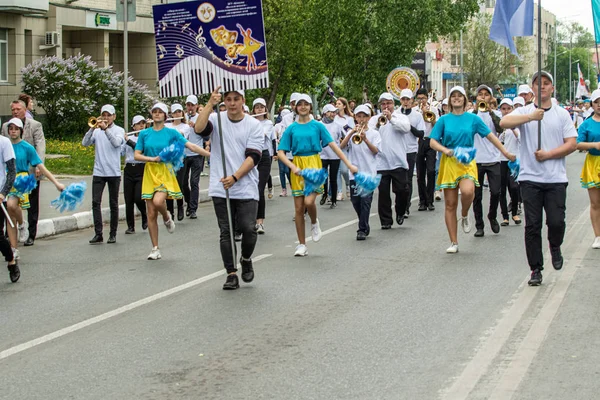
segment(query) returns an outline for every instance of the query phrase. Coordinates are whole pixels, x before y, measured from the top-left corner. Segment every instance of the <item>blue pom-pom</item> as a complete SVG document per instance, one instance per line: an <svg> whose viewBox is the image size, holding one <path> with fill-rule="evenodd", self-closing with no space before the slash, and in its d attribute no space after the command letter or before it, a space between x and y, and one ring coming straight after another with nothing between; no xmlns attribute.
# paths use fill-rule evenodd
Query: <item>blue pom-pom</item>
<svg viewBox="0 0 600 400"><path fill-rule="evenodd" d="M36 188L37 182L35 176L31 174L21 175L17 176L14 182L14 187L19 193L24 194L28 194L32 192Z"/></svg>
<svg viewBox="0 0 600 400"><path fill-rule="evenodd" d="M356 194L362 197L365 197L373 193L380 183L381 179L381 174L372 175L359 172L354 175L354 179L356 183Z"/></svg>
<svg viewBox="0 0 600 400"><path fill-rule="evenodd" d="M86 182L84 181L77 183L73 183L69 185L60 193L59 197L52 201L51 200L51 205L60 212L69 211L74 211L82 204L87 186Z"/></svg>
<svg viewBox="0 0 600 400"><path fill-rule="evenodd" d="M300 174L304 179L304 195L307 196L314 192L317 192L325 182L327 178L327 169L319 169L311 168L302 170Z"/></svg>
<svg viewBox="0 0 600 400"><path fill-rule="evenodd" d="M515 161L510 161L509 160L508 165L511 175L514 179L517 179L519 174L520 168L520 164L519 159L515 159Z"/></svg>
<svg viewBox="0 0 600 400"><path fill-rule="evenodd" d="M179 142L175 142L163 149L159 154L161 161L172 165L174 170L176 171L183 167L184 152L185 146Z"/></svg>
<svg viewBox="0 0 600 400"><path fill-rule="evenodd" d="M476 148L472 147L466 148L462 147L458 147L454 149L454 157L461 163L467 165L471 163L475 158L476 152Z"/></svg>

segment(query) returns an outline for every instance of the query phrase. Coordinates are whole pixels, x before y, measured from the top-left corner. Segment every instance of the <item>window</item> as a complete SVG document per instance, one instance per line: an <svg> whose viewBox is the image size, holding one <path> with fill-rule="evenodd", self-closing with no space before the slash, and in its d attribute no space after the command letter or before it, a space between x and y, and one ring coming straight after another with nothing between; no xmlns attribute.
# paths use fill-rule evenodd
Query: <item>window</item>
<svg viewBox="0 0 600 400"><path fill-rule="evenodd" d="M494 8L496 3L496 0L486 0L485 2L486 8Z"/></svg>
<svg viewBox="0 0 600 400"><path fill-rule="evenodd" d="M450 62L451 66L459 66L460 64L460 55L457 53L452 53L450 56Z"/></svg>
<svg viewBox="0 0 600 400"><path fill-rule="evenodd" d="M8 29L0 29L0 81L5 83L8 79Z"/></svg>

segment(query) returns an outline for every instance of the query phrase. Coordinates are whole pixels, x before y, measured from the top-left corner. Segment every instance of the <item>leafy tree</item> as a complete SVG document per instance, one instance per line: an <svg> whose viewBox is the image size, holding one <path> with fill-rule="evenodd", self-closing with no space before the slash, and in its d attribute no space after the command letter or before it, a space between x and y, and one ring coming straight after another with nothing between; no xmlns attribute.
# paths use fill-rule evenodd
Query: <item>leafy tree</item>
<svg viewBox="0 0 600 400"><path fill-rule="evenodd" d="M569 102L569 90L575 90L572 85L569 85L569 64L572 63L571 70L571 81L578 81L578 75L577 64L578 62L585 79L587 79L588 64L590 68L590 90L594 90L598 86L597 77L596 66L591 60L590 52L589 48L574 47L570 51L568 47L560 46L557 48L556 71L556 77L554 75L556 96L560 102ZM552 74L554 70L554 51L548 55L546 62L546 67ZM574 98L573 94L570 98Z"/></svg>

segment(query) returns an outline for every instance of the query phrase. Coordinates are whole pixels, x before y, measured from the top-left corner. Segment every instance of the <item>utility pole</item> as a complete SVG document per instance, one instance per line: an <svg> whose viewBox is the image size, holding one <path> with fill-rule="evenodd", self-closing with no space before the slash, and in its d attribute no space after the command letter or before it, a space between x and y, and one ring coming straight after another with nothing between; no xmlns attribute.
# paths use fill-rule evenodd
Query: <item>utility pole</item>
<svg viewBox="0 0 600 400"><path fill-rule="evenodd" d="M464 89L464 73L463 54L463 32L461 29L460 36L460 61L461 81L461 85Z"/></svg>

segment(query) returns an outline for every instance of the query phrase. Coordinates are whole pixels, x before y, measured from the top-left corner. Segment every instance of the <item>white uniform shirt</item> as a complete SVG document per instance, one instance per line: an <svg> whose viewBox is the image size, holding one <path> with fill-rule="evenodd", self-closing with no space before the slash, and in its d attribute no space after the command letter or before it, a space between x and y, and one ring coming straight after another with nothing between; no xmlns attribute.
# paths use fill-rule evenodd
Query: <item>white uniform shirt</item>
<svg viewBox="0 0 600 400"><path fill-rule="evenodd" d="M520 149L520 135L519 131L516 127L515 129L505 129L501 136L501 142L502 140L507 151L518 156ZM502 153L501 155L501 161L509 161Z"/></svg>
<svg viewBox="0 0 600 400"><path fill-rule="evenodd" d="M332 122L330 123L323 123L326 128L332 137L335 143L339 146L341 143L342 139L345 135L343 128L337 123ZM323 160L338 160L339 158L330 146L325 146L320 154L320 158Z"/></svg>
<svg viewBox="0 0 600 400"><path fill-rule="evenodd" d="M93 172L93 176L106 177L121 177L121 147L124 142L124 129L119 126L113 124L104 131L98 128L89 130L84 137L82 141L83 146L95 145L95 155Z"/></svg>
<svg viewBox="0 0 600 400"><path fill-rule="evenodd" d="M479 135L475 135L474 140L474 146L477 150L475 158L477 164L495 163L501 161L501 153L487 138L483 138ZM492 118L488 112L479 113L475 114L479 116L490 129L492 134L496 135L498 137ZM496 111L489 111L491 112L495 112L497 116L501 118L501 114Z"/></svg>
<svg viewBox="0 0 600 400"><path fill-rule="evenodd" d="M171 128L177 130L181 134L189 141L203 148L203 140L201 136L195 133L194 128L190 127L187 123L182 122L176 126L171 123L166 123L165 127ZM198 156L198 154L186 148L184 150L185 157Z"/></svg>
<svg viewBox="0 0 600 400"><path fill-rule="evenodd" d="M271 120L266 119L260 121L262 129L264 135L264 139L262 151L267 150L272 158L274 154L273 149L272 141L276 139L274 126Z"/></svg>
<svg viewBox="0 0 600 400"><path fill-rule="evenodd" d="M364 142L358 145L349 140L348 145L350 162L357 167L360 172L371 175L375 175L377 172L377 161L378 155L374 154ZM381 152L381 135L377 130L369 129L365 134L370 143L376 147ZM349 178L354 179L353 173L349 170Z"/></svg>
<svg viewBox="0 0 600 400"><path fill-rule="evenodd" d="M128 145L127 143L128 139L137 144L138 136L133 135L128 136L127 142L126 140L121 147L121 155L125 155L125 163L131 164L135 164L144 163L144 161L139 161L134 159L134 151L135 149Z"/></svg>
<svg viewBox="0 0 600 400"><path fill-rule="evenodd" d="M520 169L518 181L529 181L541 183L568 183L565 158L547 160L542 162L537 161L534 154L538 146L538 121L532 121L527 123L517 126L521 134L520 161ZM546 150L551 150L563 145L565 139L578 136L568 111L558 106L553 105L545 114L541 124L542 128L541 149ZM531 114L536 108L534 103L526 106L517 108L510 115L524 115Z"/></svg>
<svg viewBox="0 0 600 400"><path fill-rule="evenodd" d="M381 137L381 150L378 157L377 170L382 171L393 170L399 168L409 169L406 154L406 135L413 135L410 131L410 122L407 116L401 113L399 109L392 114L391 120L387 123L379 128L379 132Z"/></svg>
<svg viewBox="0 0 600 400"><path fill-rule="evenodd" d="M13 147L11 141L6 137L0 135L0 189L1 191L6 182L6 162L10 160L15 160L15 155Z"/></svg>
<svg viewBox="0 0 600 400"><path fill-rule="evenodd" d="M425 131L425 123L422 114L418 112L414 107L408 116L411 126L418 130ZM406 136L406 142L407 148L406 150L407 154L414 153L418 152L418 139L411 131L410 134Z"/></svg>
<svg viewBox="0 0 600 400"><path fill-rule="evenodd" d="M424 121L425 127L425 132L424 137L428 138L429 137L432 130L433 130L434 125L435 124ZM436 121L440 119L439 110L436 108L438 107L431 107L430 110L435 114L436 120Z"/></svg>

